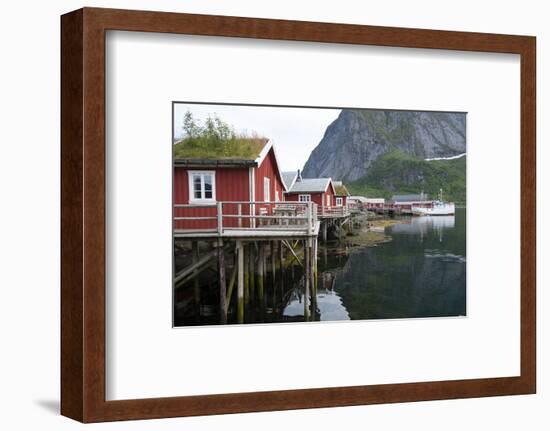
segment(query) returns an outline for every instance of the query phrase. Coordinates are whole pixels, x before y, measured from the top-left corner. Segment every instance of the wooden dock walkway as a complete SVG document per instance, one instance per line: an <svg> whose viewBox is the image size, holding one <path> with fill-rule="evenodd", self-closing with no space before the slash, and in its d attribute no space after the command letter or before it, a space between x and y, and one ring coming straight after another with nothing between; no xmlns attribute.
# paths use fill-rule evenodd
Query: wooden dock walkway
<svg viewBox="0 0 550 431"><path fill-rule="evenodd" d="M275 270L284 271L285 251L304 268L304 317L307 321L315 311L315 301L317 289L317 243L321 222L318 217L317 206L312 202L243 202L232 201L201 205L174 204L174 240L190 240L192 244L192 263L174 274L174 287L178 288L192 281L194 288L195 302L199 304L201 294L198 279L200 273L211 266L213 262L217 262L219 289L219 307L220 323L226 323L232 296L236 293L237 309L237 323L245 323L246 308L258 306L262 313L265 308L265 289L264 283L268 274L272 280L282 276ZM210 242L213 249L200 257L198 242ZM258 296L259 304L253 305L250 299ZM226 276L227 268L232 268L228 281ZM299 247L302 258L298 257L295 247Z"/></svg>

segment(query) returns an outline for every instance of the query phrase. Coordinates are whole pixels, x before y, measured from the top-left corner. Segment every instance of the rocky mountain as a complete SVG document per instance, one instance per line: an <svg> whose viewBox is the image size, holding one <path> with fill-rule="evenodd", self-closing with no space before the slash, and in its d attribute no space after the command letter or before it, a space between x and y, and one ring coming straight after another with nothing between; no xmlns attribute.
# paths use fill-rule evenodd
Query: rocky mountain
<svg viewBox="0 0 550 431"><path fill-rule="evenodd" d="M303 177L330 177L351 182L366 177L375 161L385 154L396 152L420 160L450 157L466 153L466 113L461 113L343 109L335 121L329 125L321 141L312 152L303 169Z"/></svg>

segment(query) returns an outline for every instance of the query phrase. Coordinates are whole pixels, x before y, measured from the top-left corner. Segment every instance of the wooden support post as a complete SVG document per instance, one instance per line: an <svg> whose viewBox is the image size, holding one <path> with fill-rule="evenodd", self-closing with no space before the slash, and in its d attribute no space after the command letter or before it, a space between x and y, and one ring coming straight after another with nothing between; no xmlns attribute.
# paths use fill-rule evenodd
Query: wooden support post
<svg viewBox="0 0 550 431"><path fill-rule="evenodd" d="M243 250L243 257L244 265L243 263L244 279L244 301L246 309L248 310L249 303L250 299L249 294L250 294L249 287L249 249L252 245L245 245L244 242L242 246Z"/></svg>
<svg viewBox="0 0 550 431"><path fill-rule="evenodd" d="M282 241L280 241L279 244L279 264L281 275L281 277L283 277L285 269L284 266L284 249Z"/></svg>
<svg viewBox="0 0 550 431"><path fill-rule="evenodd" d="M255 264L255 256L256 244L251 242L249 249L249 263L248 267L249 275L249 303L253 305L252 310L254 309L254 305L256 300L255 295L256 297L256 287Z"/></svg>
<svg viewBox="0 0 550 431"><path fill-rule="evenodd" d="M327 226L328 222L326 221L324 222L323 223L323 242L325 242L326 244L327 238Z"/></svg>
<svg viewBox="0 0 550 431"><path fill-rule="evenodd" d="M235 252L234 264L232 272L230 278L229 286L227 290L226 299L226 315L228 311L231 303L231 301L232 295L237 276L238 265L237 252Z"/></svg>
<svg viewBox="0 0 550 431"><path fill-rule="evenodd" d="M220 302L219 306L220 316L220 323L223 324L227 323L226 291L227 291L226 281L225 262L225 257L223 244L223 240L220 238L218 241L218 264L219 286L219 292Z"/></svg>
<svg viewBox="0 0 550 431"><path fill-rule="evenodd" d="M270 285L272 289L272 309L274 313L276 306L276 293L277 289L276 280L276 248L277 244L275 240L272 240L270 245L271 247L271 267L272 275Z"/></svg>
<svg viewBox="0 0 550 431"><path fill-rule="evenodd" d="M314 280L313 279L315 295L316 293L317 295L318 281L318 240L315 236L313 239L314 248L313 246L313 256Z"/></svg>
<svg viewBox="0 0 550 431"><path fill-rule="evenodd" d="M275 287L276 279L276 249L275 247L276 245L274 240L270 242L270 250L271 256L270 254L271 264L271 268L272 276L271 285Z"/></svg>
<svg viewBox="0 0 550 431"><path fill-rule="evenodd" d="M198 272L195 272L194 281L194 293L195 309L197 316L200 316L200 286L199 281ZM198 241L192 241L192 263L195 264L199 261L199 254Z"/></svg>
<svg viewBox="0 0 550 431"><path fill-rule="evenodd" d="M237 240L237 260L238 272L237 281L237 294L238 302L237 319L238 323L244 323L244 252L242 242L239 240Z"/></svg>
<svg viewBox="0 0 550 431"><path fill-rule="evenodd" d="M311 258L311 270L310 274L311 282L311 312L312 320L315 320L317 305L317 294L316 271L316 243L317 239L311 237L307 240L310 244L309 250Z"/></svg>
<svg viewBox="0 0 550 431"><path fill-rule="evenodd" d="M308 240L304 240L304 258L305 262L304 279L304 320L307 321L309 320L309 299L310 277L310 256L309 249Z"/></svg>
<svg viewBox="0 0 550 431"><path fill-rule="evenodd" d="M258 257L257 268L257 274L258 294L260 305L260 310L262 318L264 313L265 307L265 301L264 282L265 270L264 265L265 261L264 256L265 258L265 248L263 243L259 243Z"/></svg>

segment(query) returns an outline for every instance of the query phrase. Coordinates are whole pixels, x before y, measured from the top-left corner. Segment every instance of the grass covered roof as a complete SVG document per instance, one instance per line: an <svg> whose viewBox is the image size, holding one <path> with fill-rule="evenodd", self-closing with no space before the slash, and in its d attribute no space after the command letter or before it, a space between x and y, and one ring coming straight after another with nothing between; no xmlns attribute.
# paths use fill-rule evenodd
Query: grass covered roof
<svg viewBox="0 0 550 431"><path fill-rule="evenodd" d="M225 159L254 160L258 157L268 140L264 138L248 138L234 137L225 140L217 139L210 139L200 137L196 138L185 138L173 145L174 159L199 159L214 160Z"/></svg>
<svg viewBox="0 0 550 431"><path fill-rule="evenodd" d="M350 194L347 189L345 185L341 184L337 185L333 183L335 194L337 196L349 196Z"/></svg>

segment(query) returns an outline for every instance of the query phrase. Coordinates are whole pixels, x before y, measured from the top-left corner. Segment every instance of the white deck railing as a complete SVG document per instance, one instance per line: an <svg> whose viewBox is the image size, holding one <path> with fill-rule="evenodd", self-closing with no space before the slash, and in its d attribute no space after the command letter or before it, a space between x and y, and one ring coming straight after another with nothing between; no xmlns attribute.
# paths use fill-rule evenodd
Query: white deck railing
<svg viewBox="0 0 550 431"><path fill-rule="evenodd" d="M220 236L227 230L292 230L303 231L314 234L318 217L316 204L312 202L277 202L255 201L220 201L212 204L174 204L174 215L175 229L182 231L199 231L217 232Z"/></svg>
<svg viewBox="0 0 550 431"><path fill-rule="evenodd" d="M349 209L345 206L340 206L326 207L324 206L319 208L319 216L322 217L344 217L349 215Z"/></svg>

